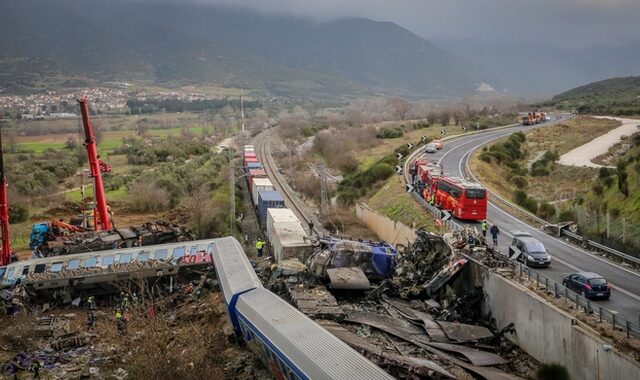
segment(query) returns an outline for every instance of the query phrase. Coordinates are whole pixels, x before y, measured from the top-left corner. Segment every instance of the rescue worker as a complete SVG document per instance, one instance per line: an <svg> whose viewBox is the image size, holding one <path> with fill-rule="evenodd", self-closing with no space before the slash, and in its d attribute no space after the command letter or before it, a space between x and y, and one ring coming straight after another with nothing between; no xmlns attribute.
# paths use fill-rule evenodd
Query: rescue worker
<svg viewBox="0 0 640 380"><path fill-rule="evenodd" d="M128 319L125 314L124 314L119 310L117 310L115 314L117 329L118 333L121 335L126 335L127 333L127 325Z"/></svg>
<svg viewBox="0 0 640 380"><path fill-rule="evenodd" d="M33 378L36 379L40 378L39 375L40 367L41 367L40 363L38 359L34 359L32 363L29 370L32 372L33 372Z"/></svg>
<svg viewBox="0 0 640 380"><path fill-rule="evenodd" d="M493 241L493 245L494 247L498 245L498 236L500 233L500 231L497 225L494 224L490 229L490 232L492 236Z"/></svg>
<svg viewBox="0 0 640 380"><path fill-rule="evenodd" d="M129 306L129 300L128 296L125 295L122 291L120 295L121 299L120 303L120 307L122 310L126 310Z"/></svg>
<svg viewBox="0 0 640 380"><path fill-rule="evenodd" d="M89 310L94 310L96 307L96 303L95 298L94 296L90 296L87 300L87 306Z"/></svg>
<svg viewBox="0 0 640 380"><path fill-rule="evenodd" d="M95 325L96 320L95 315L93 312L94 311L90 309L88 312L87 317L87 326L89 331L93 331L93 329Z"/></svg>
<svg viewBox="0 0 640 380"><path fill-rule="evenodd" d="M486 234L488 229L488 225L486 220L483 220L482 224L481 225L481 229L483 238L486 238Z"/></svg>
<svg viewBox="0 0 640 380"><path fill-rule="evenodd" d="M12 251L10 257L10 263L14 263L18 261L19 259L16 252L14 251Z"/></svg>
<svg viewBox="0 0 640 380"><path fill-rule="evenodd" d="M259 237L255 245L256 249L257 249L258 257L262 257L263 253L263 248L265 244Z"/></svg>
<svg viewBox="0 0 640 380"><path fill-rule="evenodd" d="M432 193L430 199L430 205L434 206L435 204L435 193Z"/></svg>
<svg viewBox="0 0 640 380"><path fill-rule="evenodd" d="M312 235L313 233L314 228L314 224L313 221L309 221L308 225L309 229L309 234Z"/></svg>

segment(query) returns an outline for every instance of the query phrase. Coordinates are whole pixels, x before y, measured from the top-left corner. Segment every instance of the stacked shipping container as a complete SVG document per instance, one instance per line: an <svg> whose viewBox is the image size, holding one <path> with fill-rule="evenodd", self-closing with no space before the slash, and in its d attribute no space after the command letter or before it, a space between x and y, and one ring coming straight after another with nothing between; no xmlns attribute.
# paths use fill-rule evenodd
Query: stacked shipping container
<svg viewBox="0 0 640 380"><path fill-rule="evenodd" d="M277 261L285 260L290 258L305 257L311 252L311 243L305 240L306 232L301 222L290 209L285 208L284 199L274 188L267 176L262 164L258 162L254 146L245 144L243 155L243 163L247 176L247 182L258 217L266 234L273 254Z"/></svg>

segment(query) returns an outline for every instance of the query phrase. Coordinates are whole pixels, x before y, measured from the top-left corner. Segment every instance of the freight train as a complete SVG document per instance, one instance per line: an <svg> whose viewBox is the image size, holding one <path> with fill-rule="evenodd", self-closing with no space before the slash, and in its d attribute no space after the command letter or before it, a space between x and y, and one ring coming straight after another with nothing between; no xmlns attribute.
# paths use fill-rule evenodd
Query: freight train
<svg viewBox="0 0 640 380"><path fill-rule="evenodd" d="M387 373L278 296L263 287L252 266L237 240L231 237L216 240L213 251L213 258L219 284L223 294L229 317L237 339L246 343L249 348L256 353L277 379L338 379L342 380L361 379L393 379Z"/></svg>
<svg viewBox="0 0 640 380"><path fill-rule="evenodd" d="M482 220L486 219L488 200L488 194L485 188L477 183L471 182L459 177L450 177L446 176L441 166L423 159L417 159L411 166L412 181L415 188L424 200L441 209L450 212L453 217L463 220Z"/></svg>
<svg viewBox="0 0 640 380"><path fill-rule="evenodd" d="M264 231L272 253L277 262L291 258L305 258L311 251L311 244L307 236L307 232L304 227L303 221L300 221L293 211L286 208L284 199L280 193L276 191L263 166L256 158L255 147L251 145L245 145L243 151L243 165L246 175L248 189L261 226Z"/></svg>

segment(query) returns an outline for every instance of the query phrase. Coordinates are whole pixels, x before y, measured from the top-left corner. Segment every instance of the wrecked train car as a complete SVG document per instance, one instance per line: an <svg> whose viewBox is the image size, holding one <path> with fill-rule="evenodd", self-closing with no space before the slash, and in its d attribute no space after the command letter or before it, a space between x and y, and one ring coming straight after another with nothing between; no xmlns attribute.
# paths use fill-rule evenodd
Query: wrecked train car
<svg viewBox="0 0 640 380"><path fill-rule="evenodd" d="M131 226L127 228L115 228L109 231L90 231L75 233L68 235L57 233L52 229L41 231L36 231L36 227L41 224L35 225L31 235L32 258L38 258L80 253L91 251L100 251L121 248L130 248L136 246L145 246L178 242L196 240L195 235L185 227L164 221L160 220L153 223L146 223L140 226Z"/></svg>
<svg viewBox="0 0 640 380"><path fill-rule="evenodd" d="M236 239L228 237L218 241L213 253L217 275L227 308L228 314L238 340L244 341L261 359L277 379L393 379L389 374L275 294L263 287L252 266Z"/></svg>
<svg viewBox="0 0 640 380"><path fill-rule="evenodd" d="M320 237L313 242L316 247L313 254L308 258L307 263L310 272L317 277L327 277L327 270L335 268L361 268L365 275L371 279L383 279L392 276L395 270L395 265L396 249L391 245L385 242L359 241L329 237Z"/></svg>
<svg viewBox="0 0 640 380"><path fill-rule="evenodd" d="M30 295L46 298L54 297L61 292L71 295L77 295L87 291L107 293L117 291L118 282L141 279L155 279L185 274L186 270L212 266L212 255L213 247L217 239L205 240L159 245L151 247L139 247L39 258L19 261L0 268L0 285L5 289L21 284Z"/></svg>

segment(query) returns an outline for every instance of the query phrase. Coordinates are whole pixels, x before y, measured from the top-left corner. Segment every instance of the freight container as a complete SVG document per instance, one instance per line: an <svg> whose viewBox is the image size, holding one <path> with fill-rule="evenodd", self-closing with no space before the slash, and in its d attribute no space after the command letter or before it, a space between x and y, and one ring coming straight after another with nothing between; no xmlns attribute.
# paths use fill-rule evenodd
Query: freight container
<svg viewBox="0 0 640 380"><path fill-rule="evenodd" d="M252 194L252 198L255 208L258 204L258 192L262 191L266 191L270 190L273 191L274 189L272 182L267 178L253 178L251 188Z"/></svg>
<svg viewBox="0 0 640 380"><path fill-rule="evenodd" d="M288 222L286 223L279 223L274 224L274 229L272 233L270 241L273 255L277 262L291 258L308 257L312 248L310 241L305 240L306 232L299 222Z"/></svg>
<svg viewBox="0 0 640 380"><path fill-rule="evenodd" d="M250 169L248 174L246 178L249 190L250 194L251 193L251 189L252 181L253 178L268 178L264 169Z"/></svg>
<svg viewBox="0 0 640 380"><path fill-rule="evenodd" d="M267 209L267 224L266 229L267 233L267 237L270 241L271 235L274 229L274 224L290 223L294 222L297 223L301 223L293 211L287 208L283 208L279 209Z"/></svg>
<svg viewBox="0 0 640 380"><path fill-rule="evenodd" d="M245 166L245 167L250 163L257 163L259 162L257 158L255 157L247 157L249 158L244 158L243 162L243 166Z"/></svg>
<svg viewBox="0 0 640 380"><path fill-rule="evenodd" d="M245 165L247 170L256 169L263 169L263 165L261 163L257 162L252 162Z"/></svg>
<svg viewBox="0 0 640 380"><path fill-rule="evenodd" d="M280 209L285 208L285 204L284 200L280 194L276 191L258 191L258 213L260 224L264 227L266 227L267 213L268 209Z"/></svg>

